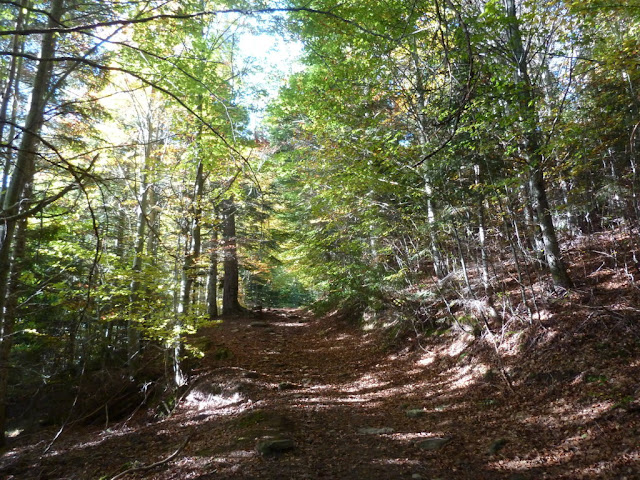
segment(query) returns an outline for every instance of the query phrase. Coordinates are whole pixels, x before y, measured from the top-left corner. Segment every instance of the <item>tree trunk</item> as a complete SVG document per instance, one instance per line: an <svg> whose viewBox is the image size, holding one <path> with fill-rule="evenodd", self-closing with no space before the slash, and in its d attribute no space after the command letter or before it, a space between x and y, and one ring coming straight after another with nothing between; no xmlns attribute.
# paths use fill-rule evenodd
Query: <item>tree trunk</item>
<svg viewBox="0 0 640 480"><path fill-rule="evenodd" d="M130 317L127 323L127 334L128 362L131 368L136 364L135 359L140 351L141 339L138 318L139 310L143 258L146 241L146 235L151 185L149 179L152 168L153 127L150 115L147 124L147 137L145 141L144 164L140 182L140 195L134 253L132 265L132 280L130 286Z"/></svg>
<svg viewBox="0 0 640 480"><path fill-rule="evenodd" d="M239 303L238 297L239 293L239 281L235 221L236 207L232 199L227 199L222 202L223 225L224 265L223 298L223 315L233 315L241 312L242 308Z"/></svg>
<svg viewBox="0 0 640 480"><path fill-rule="evenodd" d="M199 161L197 167L192 200L190 229L187 233L187 239L185 243L185 255L182 278L181 306L182 311L181 313L186 315L189 311L192 299L194 281L197 276L196 265L201 253L201 230L202 200L204 188L204 178L202 161Z"/></svg>
<svg viewBox="0 0 640 480"><path fill-rule="evenodd" d="M530 181L530 187L534 204L534 210L537 214L537 218L540 228L544 244L545 256L549 270L556 286L567 288L571 288L572 284L563 261L547 198L543 174L541 168L536 168L531 172Z"/></svg>
<svg viewBox="0 0 640 480"><path fill-rule="evenodd" d="M478 201L478 236L480 252L480 263L482 283L486 295L490 297L491 293L489 271L489 258L487 250L486 231L486 215L485 206L486 200L482 194ZM480 164L474 164L475 182L478 187L482 181L481 168Z"/></svg>
<svg viewBox="0 0 640 480"><path fill-rule="evenodd" d="M0 342L0 359L2 368L0 368L0 399L6 399L8 392L9 360L18 306L19 284L20 273L24 270L22 263L26 246L27 220L23 218L19 223L16 230L14 243L12 269L10 275L5 306L4 319L2 327L2 342ZM0 437L0 446L4 445L5 440L4 433L6 430L6 401L0 402L0 427L2 434Z"/></svg>
<svg viewBox="0 0 640 480"><path fill-rule="evenodd" d="M7 189L11 163L13 138L15 133L15 128L14 124L17 117L17 94L21 76L23 59L20 55L24 47L24 36L20 35L15 35L12 44L12 56L10 60L10 66L6 81L5 89L2 96L2 101L0 107L0 144L6 144L4 172L1 184L0 195L0 205L4 204L4 196ZM21 30L26 20L28 0L22 0L15 26L15 30ZM9 103L13 97L13 106L11 114L12 118L12 122L7 122L7 118L9 109ZM10 125L6 142L4 132L6 124Z"/></svg>
<svg viewBox="0 0 640 480"><path fill-rule="evenodd" d="M427 145L427 132L429 128L425 114L427 107L425 94L426 92L425 82L414 37L411 44L411 56L414 70L416 95L415 106L416 124L418 128L419 140L422 145ZM425 193L427 213L427 218L431 252L432 256L435 274L437 278L444 278L447 273L447 269L444 263L437 243L436 226L436 213L433 200L433 194L430 177L425 173L423 177L425 184Z"/></svg>
<svg viewBox="0 0 640 480"><path fill-rule="evenodd" d="M523 150L528 162L529 170L529 186L533 208L537 223L540 228L543 242L546 261L555 285L565 288L570 288L572 284L563 261L548 202L543 170L544 158L541 152L542 142L538 114L535 104L535 98L528 69L527 55L523 45L516 10L515 0L504 0L508 17L507 30L513 61L516 65L515 82L518 89L518 111L523 128Z"/></svg>
<svg viewBox="0 0 640 480"><path fill-rule="evenodd" d="M38 66L32 87L31 102L18 152L15 166L4 199L2 207L2 217L8 217L0 231L0 303L4 302L10 266L10 253L17 220L9 218L18 214L20 202L25 186L31 179L33 175L37 144L44 119L45 101L51 77L52 66L50 62L41 61ZM51 58L55 53L56 38L55 34L47 34L43 36L41 51L41 58ZM64 0L53 0L51 8L49 26L52 28L57 25L62 13Z"/></svg>
<svg viewBox="0 0 640 480"><path fill-rule="evenodd" d="M147 204L148 208L147 225L149 229L149 233L147 234L146 247L146 252L150 265L157 265L158 239L157 235L159 222L158 217L160 210L157 205L157 196L153 185L150 185L148 189L148 195Z"/></svg>
<svg viewBox="0 0 640 480"><path fill-rule="evenodd" d="M0 444L5 444L5 435L6 419L4 413L6 402L8 371L8 361L11 345L11 336L14 319L6 315L7 297L9 290L9 274L11 270L11 251L15 240L18 220L10 218L19 212L21 200L24 196L25 186L33 179L35 168L36 148L39 142L39 136L44 120L45 102L51 78L52 63L41 59L38 65L33 82L30 105L14 169L3 200L1 216L7 218L0 230L0 380ZM56 44L56 34L43 34L40 58L46 59L54 56ZM64 0L52 0L48 26L52 28L58 25L63 12Z"/></svg>
<svg viewBox="0 0 640 480"><path fill-rule="evenodd" d="M207 311L209 320L213 320L218 316L217 297L218 267L218 234L215 225L212 235L210 258L210 263L208 275L207 294Z"/></svg>

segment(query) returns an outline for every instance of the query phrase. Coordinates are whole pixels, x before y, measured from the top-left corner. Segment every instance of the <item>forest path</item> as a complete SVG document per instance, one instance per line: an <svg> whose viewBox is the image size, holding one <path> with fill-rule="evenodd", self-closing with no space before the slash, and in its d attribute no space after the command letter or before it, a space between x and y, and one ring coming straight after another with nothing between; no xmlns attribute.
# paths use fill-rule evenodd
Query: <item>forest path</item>
<svg viewBox="0 0 640 480"><path fill-rule="evenodd" d="M124 479L413 479L612 479L627 480L640 479L640 392L637 387L640 346L637 324L601 316L588 321L579 316L560 318L532 330L530 338L519 342L521 351L504 349L502 360L515 387L513 393L498 373L496 356L488 342L460 334L428 337L429 344L420 346L413 335L394 343L378 329L368 334L347 321L327 317L320 320L292 310L272 310L256 316L226 320L219 326L203 328L190 341L206 350L171 416L161 419L142 413L130 421L113 424L108 428L74 426L67 429L45 456L41 453L51 437L11 449L0 464L1 479L110 479L128 469ZM602 355L603 345L611 343L621 354ZM154 469L144 467L161 461Z"/></svg>
<svg viewBox="0 0 640 480"><path fill-rule="evenodd" d="M380 346L380 337L373 334L364 335L361 330L344 322L312 319L297 311L276 310L263 313L259 319L235 319L208 331L199 332L214 340L192 391L185 399L185 407L207 411L207 403L214 405L226 399L233 404L220 410L237 416L228 423L227 449L215 442L224 459L216 467L216 478L295 478L411 478L418 473L417 460L407 457L407 443L400 432L414 429L417 420L406 416L409 398L401 392L410 392L415 385L406 385L406 376L393 370L395 355L387 358ZM294 444L291 452L258 455L256 448L264 439L288 439ZM213 392L206 390L211 384L216 386Z"/></svg>
<svg viewBox="0 0 640 480"><path fill-rule="evenodd" d="M206 355L172 421L194 435L181 461L151 477L159 479L195 478L200 479L475 479L640 479L640 420L632 409L616 408L616 399L627 398L636 386L637 365L618 355L597 355L608 342L640 359L637 325L614 318L594 318L592 322L579 315L567 316L561 305L553 322L533 329L529 340L504 344L503 358L498 360L490 342L459 334L429 337L427 345L419 345L413 335L392 343L389 331L373 330L368 334L347 319L314 318L293 310L264 311L259 318L239 318L199 332L199 338L210 341ZM507 367L516 390L512 391L499 373L500 362ZM608 337L599 330L609 322Z"/></svg>

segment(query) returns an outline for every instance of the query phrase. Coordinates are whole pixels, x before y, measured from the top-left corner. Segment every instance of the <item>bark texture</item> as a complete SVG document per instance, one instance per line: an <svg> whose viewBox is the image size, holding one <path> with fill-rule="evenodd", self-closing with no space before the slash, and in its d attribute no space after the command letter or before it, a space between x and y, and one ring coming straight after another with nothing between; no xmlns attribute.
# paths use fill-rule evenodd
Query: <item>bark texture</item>
<svg viewBox="0 0 640 480"><path fill-rule="evenodd" d="M527 54L523 44L517 13L515 0L504 0L507 13L507 33L513 62L515 66L515 79L518 95L518 111L523 128L523 152L527 160L529 168L529 187L534 214L542 237L546 262L556 287L570 288L572 283L563 261L549 205L544 177L544 157L541 151L542 141L540 126L533 88L529 74Z"/></svg>
<svg viewBox="0 0 640 480"><path fill-rule="evenodd" d="M224 269L223 292L223 315L227 316L241 312L243 310L239 302L239 280L237 250L236 227L235 219L236 211L236 206L232 199L222 201L223 228L224 244Z"/></svg>

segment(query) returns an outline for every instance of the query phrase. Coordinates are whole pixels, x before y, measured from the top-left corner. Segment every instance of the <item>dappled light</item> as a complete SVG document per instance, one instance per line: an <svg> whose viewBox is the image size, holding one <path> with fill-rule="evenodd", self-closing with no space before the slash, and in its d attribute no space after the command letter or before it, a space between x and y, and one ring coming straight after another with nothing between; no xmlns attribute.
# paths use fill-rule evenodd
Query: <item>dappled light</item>
<svg viewBox="0 0 640 480"><path fill-rule="evenodd" d="M243 400L243 396L237 392L229 395L217 394L207 394L195 391L188 394L184 401L186 407L195 409L199 411L214 411L222 409L231 405L241 403Z"/></svg>
<svg viewBox="0 0 640 480"><path fill-rule="evenodd" d="M445 478L499 478L493 475L522 474L526 478L594 479L617 472L627 473L640 466L640 452L632 437L606 419L625 416L614 399L596 399L611 380L603 374L556 371L549 367L539 375L513 373L532 359L514 354L514 364L505 364L516 388L512 393L496 369L491 342L453 333L424 343L425 349L390 353L379 350L374 336L360 337L352 326L330 327L327 319L307 320L295 327L279 319L284 313L274 312L265 320L269 325L250 327L251 319L227 321L215 329L217 344L209 352L218 352L223 344L229 355L205 355L196 375L171 416L151 424L110 428L98 437L66 438L46 457L48 462L62 462L71 455L98 455L111 471L117 471L118 464L109 463L108 451L120 442L151 444L154 459L164 458L186 438L184 450L157 478L198 478L197 472L214 472L217 477L273 478L274 470L291 478L301 478L311 465L323 464L329 478L394 478L429 473ZM561 335L549 324L537 337L540 355L570 346L576 335ZM584 330L583 321L562 320L565 329ZM136 448L135 457L146 458L151 452ZM510 352L522 350L522 343L508 347ZM250 336L238 335L249 327ZM17 458L15 452L4 461Z"/></svg>
<svg viewBox="0 0 640 480"><path fill-rule="evenodd" d="M404 1L400 0L2 0L0 10L0 480L78 479L83 480L364 480L640 480L640 9L635 1L567 0Z"/></svg>

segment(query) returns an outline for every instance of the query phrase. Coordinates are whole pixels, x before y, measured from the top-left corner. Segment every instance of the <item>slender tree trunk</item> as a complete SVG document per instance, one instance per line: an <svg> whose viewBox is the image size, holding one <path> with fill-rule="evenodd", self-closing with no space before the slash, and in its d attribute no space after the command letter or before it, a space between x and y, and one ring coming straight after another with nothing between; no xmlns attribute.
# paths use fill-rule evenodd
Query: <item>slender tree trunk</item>
<svg viewBox="0 0 640 480"><path fill-rule="evenodd" d="M23 59L20 55L24 47L24 35L15 35L12 44L12 56L10 60L10 65L0 107L0 144L6 144L4 174L1 182L0 197L0 205L4 204L4 197L8 184L12 154L13 137L15 134L15 128L14 124L17 117L17 93L19 90ZM15 30L21 30L26 21L27 13L28 0L21 0L19 11L15 26ZM13 99L13 106L11 114L12 118L11 122L7 121L10 100ZM9 123L9 132L5 138L5 128Z"/></svg>
<svg viewBox="0 0 640 480"><path fill-rule="evenodd" d="M524 206L523 211L525 224L523 234L524 238L519 243L520 248L525 257L528 250L533 250L533 255L537 261L540 267L544 267L546 262L544 243L539 225L537 221L537 215L535 210L528 178L525 178L522 187L522 193L523 197L522 201Z"/></svg>
<svg viewBox="0 0 640 480"><path fill-rule="evenodd" d="M203 164L200 160L197 165L192 202L192 207L191 224L185 244L185 256L182 277L182 291L181 296L182 314L188 314L192 300L194 280L197 276L196 265L201 253L201 232L202 200L204 188L204 181Z"/></svg>
<svg viewBox="0 0 640 480"><path fill-rule="evenodd" d="M415 111L416 119L419 135L419 140L421 144L426 144L427 140L426 133L428 129L427 121L425 115L427 105L425 96L426 88L416 44L414 38L411 44L411 55L413 64L415 79L416 98ZM423 177L425 184L425 193L430 246L436 277L443 278L447 275L447 270L442 258L436 239L436 213L433 200L433 194L431 182L429 176L425 174Z"/></svg>
<svg viewBox="0 0 640 480"><path fill-rule="evenodd" d="M125 211L121 206L117 213L116 219L115 246L114 252L117 257L122 260L124 258L125 250L125 232L127 220Z"/></svg>
<svg viewBox="0 0 640 480"><path fill-rule="evenodd" d="M479 200L478 204L479 208L478 215L478 236L480 252L480 263L482 283L486 295L490 297L491 293L489 274L489 263L486 238L486 222L485 199L483 194ZM482 181L481 169L480 164L476 164L474 167L476 185L480 185Z"/></svg>
<svg viewBox="0 0 640 480"><path fill-rule="evenodd" d="M151 187L149 180L153 166L152 165L153 127L150 115L147 124L147 137L145 145L143 170L141 175L140 188L140 198L138 208L137 226L132 267L132 280L130 286L130 304L131 316L127 324L127 332L128 362L130 367L134 368L141 344L141 336L137 318L139 309L142 271L145 245L147 241L146 235Z"/></svg>
<svg viewBox="0 0 640 480"><path fill-rule="evenodd" d="M507 12L508 22L507 31L514 62L516 66L515 80L518 91L518 110L524 129L523 148L528 161L529 169L529 187L531 195L532 205L543 240L545 256L549 270L556 285L565 288L570 288L572 284L563 261L548 201L543 171L544 158L541 152L542 142L537 110L535 104L535 98L528 69L527 54L523 46L517 14L515 0L504 0Z"/></svg>
<svg viewBox="0 0 640 480"><path fill-rule="evenodd" d="M218 316L217 297L218 269L218 235L215 225L212 236L210 255L210 264L208 273L207 296L207 311L209 320L213 320Z"/></svg>
<svg viewBox="0 0 640 480"><path fill-rule="evenodd" d="M158 242L157 233L159 209L156 204L157 200L157 196L153 185L150 185L148 189L148 197L147 202L148 210L147 225L150 231L147 235L146 246L146 255L151 266L157 264L157 256Z"/></svg>
<svg viewBox="0 0 640 480"><path fill-rule="evenodd" d="M236 314L242 311L238 298L239 292L239 281L235 217L236 213L236 206L232 199L227 199L222 202L224 249L224 270L223 293L223 316Z"/></svg>

